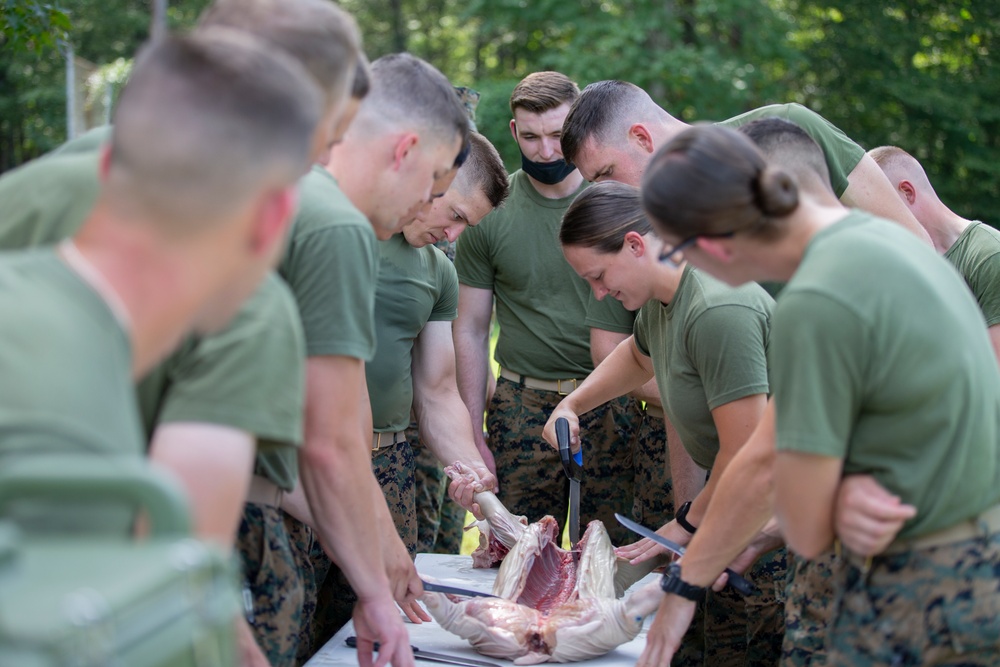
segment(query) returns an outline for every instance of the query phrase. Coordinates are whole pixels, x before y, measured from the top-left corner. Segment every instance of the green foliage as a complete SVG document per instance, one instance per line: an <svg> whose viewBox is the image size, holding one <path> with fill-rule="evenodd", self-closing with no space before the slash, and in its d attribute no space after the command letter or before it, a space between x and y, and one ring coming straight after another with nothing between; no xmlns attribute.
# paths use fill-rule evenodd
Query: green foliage
<svg viewBox="0 0 1000 667"><path fill-rule="evenodd" d="M57 47L60 41L64 39L71 26L69 18L63 9L55 5L34 0L0 0L0 48L17 51L40 52Z"/></svg>

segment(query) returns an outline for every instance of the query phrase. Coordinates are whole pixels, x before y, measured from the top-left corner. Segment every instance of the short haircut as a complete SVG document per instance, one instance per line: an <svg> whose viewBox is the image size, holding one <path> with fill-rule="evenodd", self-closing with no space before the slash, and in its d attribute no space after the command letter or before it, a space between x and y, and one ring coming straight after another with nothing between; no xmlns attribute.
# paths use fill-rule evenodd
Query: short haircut
<svg viewBox="0 0 1000 667"><path fill-rule="evenodd" d="M457 180L462 184L463 190L476 189L483 193L493 208L499 207L509 194L509 180L503 161L495 147L481 134L472 131L469 136L469 156L458 172Z"/></svg>
<svg viewBox="0 0 1000 667"><path fill-rule="evenodd" d="M564 214L559 236L561 245L591 248L600 253L616 253L622 249L625 235L632 230L644 236L654 231L642 207L640 191L636 187L616 181L605 181L596 183L587 188L573 201Z"/></svg>
<svg viewBox="0 0 1000 667"><path fill-rule="evenodd" d="M745 135L722 125L698 124L676 135L655 153L642 179L642 204L655 228L664 229L682 239L698 236L721 236L743 231L763 238L784 234L783 221L775 220L790 214L798 205L798 188L794 179L782 168L769 164L754 143Z"/></svg>
<svg viewBox="0 0 1000 667"><path fill-rule="evenodd" d="M580 95L579 88L576 83L562 73L551 71L531 73L522 79L513 89L510 100L510 107L512 115L518 108L533 113L541 113L558 107L565 103L572 104Z"/></svg>
<svg viewBox="0 0 1000 667"><path fill-rule="evenodd" d="M109 200L145 220L164 225L166 231L186 234L234 212L263 188L287 187L309 169L313 133L321 115L322 97L314 82L297 62L240 31L217 28L183 36L159 38L142 48L115 110L111 142L111 164L106 186Z"/></svg>
<svg viewBox="0 0 1000 667"><path fill-rule="evenodd" d="M890 181L894 188L898 187L899 181L904 179L912 182L916 187L933 191L934 189L921 163L909 153L896 146L880 146L869 151L867 155L871 156Z"/></svg>
<svg viewBox="0 0 1000 667"><path fill-rule="evenodd" d="M469 133L469 124L467 112L446 77L426 61L406 53L382 56L371 64L371 87L359 110L357 124L385 125L415 129L435 141L448 142L460 137L464 146Z"/></svg>
<svg viewBox="0 0 1000 667"><path fill-rule="evenodd" d="M829 171L824 152L806 131L792 121L776 117L757 119L738 128L739 132L749 137L757 146L768 161L779 165L796 176L800 186L814 192L821 189L834 193Z"/></svg>
<svg viewBox="0 0 1000 667"><path fill-rule="evenodd" d="M226 27L247 32L269 44L281 49L300 62L315 80L326 97L326 103L330 105L344 98L348 93L355 74L355 63L362 52L360 33L353 17L329 0L215 0L203 13L199 20L199 28Z"/></svg>
<svg viewBox="0 0 1000 667"><path fill-rule="evenodd" d="M645 91L631 83L618 80L604 80L587 85L571 108L564 122L561 137L561 148L565 160L573 162L585 142L592 136L601 141L607 141L616 135L624 137L629 126L636 122L653 120L657 106Z"/></svg>

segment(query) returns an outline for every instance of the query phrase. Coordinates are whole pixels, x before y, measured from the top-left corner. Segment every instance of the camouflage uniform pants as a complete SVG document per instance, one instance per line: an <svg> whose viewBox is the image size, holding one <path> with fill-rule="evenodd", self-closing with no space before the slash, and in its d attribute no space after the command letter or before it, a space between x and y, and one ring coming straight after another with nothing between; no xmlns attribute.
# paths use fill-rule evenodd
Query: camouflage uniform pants
<svg viewBox="0 0 1000 667"><path fill-rule="evenodd" d="M247 610L247 618L257 642L273 667L290 667L296 664L298 638L303 620L302 610L305 594L299 568L283 519L283 510L266 505L245 504L236 541L244 579L245 590L249 592L252 608Z"/></svg>
<svg viewBox="0 0 1000 667"><path fill-rule="evenodd" d="M832 667L841 667L949 665L955 667L985 667L1000 664L1000 532L940 546L918 549L875 558L870 569L859 568L854 558L845 558L848 562L834 574L834 583L839 599L830 633L828 664Z"/></svg>
<svg viewBox="0 0 1000 667"><path fill-rule="evenodd" d="M643 411L641 415L641 419L634 433L633 457L634 467L634 493L632 511L632 518L643 525L655 529L671 521L674 515L673 491L668 459L667 438L663 418L651 415ZM631 534L624 543L631 543L640 539L638 535Z"/></svg>
<svg viewBox="0 0 1000 667"><path fill-rule="evenodd" d="M417 533L415 511L414 480L414 454L407 441L383 447L372 455L372 469L385 497L397 531L407 548L411 558L415 557ZM350 620L357 597L340 568L332 563L317 540L312 540L310 558L318 587L314 612L309 625L309 644L313 652L320 649L338 630Z"/></svg>
<svg viewBox="0 0 1000 667"><path fill-rule="evenodd" d="M466 515L466 510L453 501L446 492L450 481L441 464L428 448L419 444L419 436L415 425L411 424L411 428L406 431L408 440L412 443L415 454L415 497L418 538L417 539L417 553L435 553L456 554L460 552Z"/></svg>
<svg viewBox="0 0 1000 667"><path fill-rule="evenodd" d="M331 561L323 555L325 562L312 558L313 549L320 549L318 542L311 528L284 512L283 521L288 535L294 558L299 569L304 595L302 610L302 621L299 631L295 664L303 665L321 646L313 646L311 640L311 629L316 607L318 585L325 577Z"/></svg>
<svg viewBox="0 0 1000 667"><path fill-rule="evenodd" d="M489 404L487 426L500 485L499 499L513 514L526 516L531 523L551 514L563 527L568 513L569 480L564 475L558 452L543 440L542 431L549 416L562 397L558 392L529 389L504 378L498 378L496 390ZM624 544L628 533L615 520L613 514L629 512L633 504L632 430L637 422L634 400L619 397L582 416L580 422L584 464L581 485L581 534L590 520L603 521L614 544Z"/></svg>
<svg viewBox="0 0 1000 667"><path fill-rule="evenodd" d="M785 619L785 635L782 648L781 667L821 667L827 664L826 653L827 635L834 612L835 593L833 583L834 572L841 568L840 560L832 550L811 561L790 553L789 575L786 590Z"/></svg>

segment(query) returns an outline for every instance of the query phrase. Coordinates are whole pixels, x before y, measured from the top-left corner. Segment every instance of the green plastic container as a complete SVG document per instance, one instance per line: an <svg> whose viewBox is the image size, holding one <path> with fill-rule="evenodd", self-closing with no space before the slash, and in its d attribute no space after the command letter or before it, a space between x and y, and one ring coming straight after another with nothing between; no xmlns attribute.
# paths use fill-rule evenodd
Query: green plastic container
<svg viewBox="0 0 1000 667"><path fill-rule="evenodd" d="M46 502L74 503L119 501L133 508L142 508L150 519L150 536L140 541L101 537L23 534L12 522L0 522L0 667L224 667L236 664L235 620L240 611L234 564L217 550L190 537L190 520L182 494L166 478L143 466L124 476L119 468L111 479L99 460L46 458L44 464L0 472L0 517L5 507L24 498Z"/></svg>

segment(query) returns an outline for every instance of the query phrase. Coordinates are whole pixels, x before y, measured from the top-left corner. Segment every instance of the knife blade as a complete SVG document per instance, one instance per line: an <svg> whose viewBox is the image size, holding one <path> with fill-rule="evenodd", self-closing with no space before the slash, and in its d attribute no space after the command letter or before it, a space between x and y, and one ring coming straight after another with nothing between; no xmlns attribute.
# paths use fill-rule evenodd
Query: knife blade
<svg viewBox="0 0 1000 667"><path fill-rule="evenodd" d="M570 449L570 432L568 420L561 417L556 420L555 427L557 441L564 472L570 483L569 506L569 532L571 548L575 549L580 537L580 517L579 513L580 501L580 490L579 467ZM579 454L582 463L582 448Z"/></svg>
<svg viewBox="0 0 1000 667"><path fill-rule="evenodd" d="M471 597L498 597L490 593L478 591L470 589L432 582L421 579L425 591L436 592Z"/></svg>
<svg viewBox="0 0 1000 667"><path fill-rule="evenodd" d="M487 661L421 650L417 647L411 645L411 649L416 659L447 664L451 664L466 667L502 667L499 664ZM351 648L357 649L357 639L354 635L346 639L346 645ZM374 650L378 651L380 647L380 643L374 642Z"/></svg>
<svg viewBox="0 0 1000 667"><path fill-rule="evenodd" d="M682 556L686 552L685 548L638 523L615 512L615 518L626 528L663 546L673 553ZM755 586L741 575L726 567L725 571L728 575L727 585L731 586L743 595L750 595L755 591Z"/></svg>

